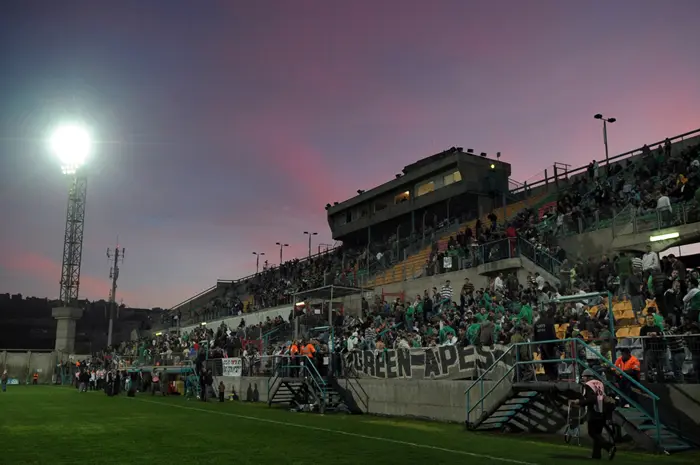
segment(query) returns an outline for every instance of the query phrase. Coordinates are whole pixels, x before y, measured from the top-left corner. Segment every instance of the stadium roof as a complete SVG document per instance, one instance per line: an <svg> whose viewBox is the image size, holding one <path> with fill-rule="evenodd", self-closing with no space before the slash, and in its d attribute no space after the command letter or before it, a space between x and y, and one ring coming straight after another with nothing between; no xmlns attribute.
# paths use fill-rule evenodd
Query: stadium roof
<svg viewBox="0 0 700 465"><path fill-rule="evenodd" d="M337 298L341 298L364 292L363 288L344 286L329 285L293 294L297 303L310 299L325 300L329 300Z"/></svg>

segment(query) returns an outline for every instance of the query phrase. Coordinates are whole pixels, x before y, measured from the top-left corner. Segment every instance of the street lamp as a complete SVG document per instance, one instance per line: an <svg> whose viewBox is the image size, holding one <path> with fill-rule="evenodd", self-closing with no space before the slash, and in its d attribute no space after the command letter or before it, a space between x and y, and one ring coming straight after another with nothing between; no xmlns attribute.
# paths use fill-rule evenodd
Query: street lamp
<svg viewBox="0 0 700 465"><path fill-rule="evenodd" d="M280 247L280 266L282 265L283 261L283 247L289 247L289 244L278 242L276 242L276 245Z"/></svg>
<svg viewBox="0 0 700 465"><path fill-rule="evenodd" d="M58 352L69 353L74 352L76 322L82 315L82 310L78 306L79 289L83 242L87 185L87 177L83 168L93 150L92 138L87 128L79 124L65 124L56 128L49 140L49 149L59 160L63 174L69 177L69 193L64 238L59 298L62 306L52 310L52 315L57 321L55 348Z"/></svg>
<svg viewBox="0 0 700 465"><path fill-rule="evenodd" d="M308 243L308 255L310 258L311 254L311 246L312 236L319 234L316 232L303 231L306 236L307 234L309 238Z"/></svg>
<svg viewBox="0 0 700 465"><path fill-rule="evenodd" d="M260 253L256 252L252 252L255 256L256 254L256 274L260 273L259 272L259 265L260 257L265 255L264 251Z"/></svg>
<svg viewBox="0 0 700 465"><path fill-rule="evenodd" d="M594 115L594 119L603 120L603 135L605 150L606 166L606 170L609 170L609 154L608 150L607 131L607 124L609 123L611 124L617 121L615 117L606 118L601 114Z"/></svg>

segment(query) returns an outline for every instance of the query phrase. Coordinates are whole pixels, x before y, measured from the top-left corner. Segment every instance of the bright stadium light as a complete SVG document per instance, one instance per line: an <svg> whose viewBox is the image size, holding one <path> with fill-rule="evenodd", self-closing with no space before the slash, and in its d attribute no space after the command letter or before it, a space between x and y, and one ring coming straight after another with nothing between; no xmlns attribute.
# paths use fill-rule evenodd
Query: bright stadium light
<svg viewBox="0 0 700 465"><path fill-rule="evenodd" d="M65 231L64 235L59 299L62 305L53 309L52 314L57 321L55 349L62 353L72 353L74 349L76 321L81 318L83 311L79 302L79 291L82 257L87 189L87 174L82 168L93 153L93 139L87 126L74 122L58 125L48 139L48 150L59 159L63 173L69 177L68 207L66 214Z"/></svg>
<svg viewBox="0 0 700 465"><path fill-rule="evenodd" d="M65 124L57 128L52 135L50 139L50 147L52 152L60 160L62 171L66 174L73 174L85 164L92 151L92 138L89 132L84 126L77 124Z"/></svg>

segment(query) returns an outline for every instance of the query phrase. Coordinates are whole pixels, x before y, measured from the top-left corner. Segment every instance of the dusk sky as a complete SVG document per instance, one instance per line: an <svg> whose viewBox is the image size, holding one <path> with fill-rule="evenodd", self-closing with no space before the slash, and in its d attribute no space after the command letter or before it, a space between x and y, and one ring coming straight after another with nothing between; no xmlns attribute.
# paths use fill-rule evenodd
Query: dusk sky
<svg viewBox="0 0 700 465"><path fill-rule="evenodd" d="M68 186L44 142L53 124L78 117L89 123L99 143L90 164L81 298L107 298L109 264L104 251L118 240L127 250L118 296L129 306L170 307L221 280L241 277L255 272L254 251L265 252L274 263L278 260L277 240L290 243L286 257L307 255L306 229L319 232L316 242L331 243L324 206L389 180L406 165L455 145L503 156L513 167L513 179L528 180L557 161L579 166L604 155L600 123L592 118L596 112L619 119L608 131L612 155L700 127L700 1L565 1L443 1L439 0L267 1L44 1L0 2L0 291L57 298Z"/></svg>

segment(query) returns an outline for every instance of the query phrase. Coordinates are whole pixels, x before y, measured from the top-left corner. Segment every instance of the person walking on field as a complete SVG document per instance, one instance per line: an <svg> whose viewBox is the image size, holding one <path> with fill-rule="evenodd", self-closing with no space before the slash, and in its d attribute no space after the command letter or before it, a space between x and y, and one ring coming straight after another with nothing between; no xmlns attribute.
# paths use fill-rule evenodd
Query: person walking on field
<svg viewBox="0 0 700 465"><path fill-rule="evenodd" d="M606 427L608 419L611 415L615 407L615 401L605 395L605 388L602 382L595 378L595 373L590 369L585 369L581 376L581 380L583 391L580 399L572 401L573 405L587 408L588 433L593 441L592 454L591 458L600 460L602 457L602 450L607 450L609 461L614 458L617 450L614 442L614 437L611 436L609 440L603 436L603 431L608 429Z"/></svg>
<svg viewBox="0 0 700 465"><path fill-rule="evenodd" d="M1 392L6 392L6 389L8 381L8 377L7 370L4 370L2 374L1 376L0 374L0 386Z"/></svg>

